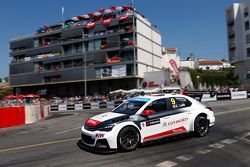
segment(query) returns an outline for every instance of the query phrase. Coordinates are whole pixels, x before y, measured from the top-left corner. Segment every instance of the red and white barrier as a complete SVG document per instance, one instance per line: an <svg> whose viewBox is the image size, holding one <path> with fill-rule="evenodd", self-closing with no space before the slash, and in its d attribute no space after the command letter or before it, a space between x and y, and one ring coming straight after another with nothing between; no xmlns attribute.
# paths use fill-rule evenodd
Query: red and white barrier
<svg viewBox="0 0 250 167"><path fill-rule="evenodd" d="M13 126L17 126L19 125L33 123L39 120L41 120L49 116L50 114L50 106L36 105L26 105L28 106L14 107L4 108L0 108L0 128L10 127Z"/></svg>

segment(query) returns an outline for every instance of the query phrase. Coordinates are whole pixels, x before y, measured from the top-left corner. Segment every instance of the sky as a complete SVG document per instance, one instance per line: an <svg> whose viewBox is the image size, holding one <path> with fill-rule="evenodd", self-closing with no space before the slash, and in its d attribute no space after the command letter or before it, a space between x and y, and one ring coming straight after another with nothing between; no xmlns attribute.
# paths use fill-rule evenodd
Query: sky
<svg viewBox="0 0 250 167"><path fill-rule="evenodd" d="M226 30L225 9L233 3L239 2L236 0L134 0L134 6L137 10L148 18L153 24L157 26L161 33L163 46L167 48L172 47L177 48L180 53L182 58L185 59L191 52L196 58L213 59L228 59ZM39 26L58 23L61 19L61 12L63 6L64 8L64 18L68 19L72 17L98 11L101 8L108 8L114 5L116 6L129 5L131 0L1 0L0 5L0 78L8 76L9 70L8 66L10 61L9 54L9 41L11 38L35 33Z"/></svg>

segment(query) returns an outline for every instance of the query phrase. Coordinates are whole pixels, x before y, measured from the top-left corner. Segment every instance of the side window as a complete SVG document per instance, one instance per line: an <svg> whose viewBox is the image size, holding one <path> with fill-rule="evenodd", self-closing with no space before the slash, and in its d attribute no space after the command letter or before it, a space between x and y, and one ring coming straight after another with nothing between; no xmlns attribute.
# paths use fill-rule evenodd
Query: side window
<svg viewBox="0 0 250 167"><path fill-rule="evenodd" d="M167 103L166 99L161 99L157 100L153 102L150 104L149 105L147 108L148 109L153 110L156 112L154 113L162 112L167 110Z"/></svg>
<svg viewBox="0 0 250 167"><path fill-rule="evenodd" d="M175 98L170 98L166 101L168 101L168 109L171 110L181 108L187 107L191 106L191 102L185 98L181 97L173 97Z"/></svg>
<svg viewBox="0 0 250 167"><path fill-rule="evenodd" d="M188 100L185 98L181 97L177 97L175 98L177 102L178 108L188 107L191 106L192 103Z"/></svg>

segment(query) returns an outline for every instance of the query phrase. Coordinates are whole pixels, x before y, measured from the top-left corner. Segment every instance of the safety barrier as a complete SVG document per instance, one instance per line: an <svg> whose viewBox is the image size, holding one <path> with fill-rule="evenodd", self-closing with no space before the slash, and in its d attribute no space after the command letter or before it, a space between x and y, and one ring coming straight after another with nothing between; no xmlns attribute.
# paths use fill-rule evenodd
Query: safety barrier
<svg viewBox="0 0 250 167"><path fill-rule="evenodd" d="M25 105L27 106L16 107L0 108L0 128L15 126L26 124L33 123L39 120L41 120L49 116L50 114L50 106L46 105L47 106L39 105Z"/></svg>
<svg viewBox="0 0 250 167"><path fill-rule="evenodd" d="M113 102L115 101L110 101L108 102L95 102L91 103L75 104L65 104L55 105L51 105L51 111L59 111L76 110L93 109L100 109L105 108L112 109L118 106L122 103L121 101L117 102L119 101Z"/></svg>
<svg viewBox="0 0 250 167"><path fill-rule="evenodd" d="M187 95L199 101L207 102L212 101L222 100L239 99L243 99L250 98L250 92L245 91L241 91L228 93L218 93L206 91L195 91L191 92L188 92ZM122 103L121 101L109 101L107 102L98 102L79 104L65 104L55 105L51 105L51 111L59 111L76 110L95 109L103 109L101 108L113 109Z"/></svg>

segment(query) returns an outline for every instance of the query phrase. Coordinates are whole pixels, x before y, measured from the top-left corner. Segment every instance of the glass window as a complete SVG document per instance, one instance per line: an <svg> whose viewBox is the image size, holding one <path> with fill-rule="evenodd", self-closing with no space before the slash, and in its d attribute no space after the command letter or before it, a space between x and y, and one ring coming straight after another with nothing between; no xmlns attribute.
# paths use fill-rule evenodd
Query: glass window
<svg viewBox="0 0 250 167"><path fill-rule="evenodd" d="M247 57L250 57L250 48L247 48Z"/></svg>
<svg viewBox="0 0 250 167"><path fill-rule="evenodd" d="M101 50L102 46L102 40L99 39L95 41L95 50Z"/></svg>
<svg viewBox="0 0 250 167"><path fill-rule="evenodd" d="M166 99L160 99L158 100L157 100L148 105L147 109L152 110L157 113L158 112L168 111L167 110L167 103Z"/></svg>
<svg viewBox="0 0 250 167"><path fill-rule="evenodd" d="M121 113L126 114L133 115L147 102L135 101L128 101L124 103L119 107L112 112L118 113Z"/></svg>
<svg viewBox="0 0 250 167"><path fill-rule="evenodd" d="M74 67L78 67L83 65L83 60L81 59L76 59L78 60L73 60L73 65Z"/></svg>
<svg viewBox="0 0 250 167"><path fill-rule="evenodd" d="M246 31L249 30L250 26L249 21L246 21L245 24L245 29Z"/></svg>
<svg viewBox="0 0 250 167"><path fill-rule="evenodd" d="M246 37L246 44L250 43L250 34L247 34Z"/></svg>
<svg viewBox="0 0 250 167"><path fill-rule="evenodd" d="M94 41L89 41L88 44L88 51L94 51Z"/></svg>
<svg viewBox="0 0 250 167"><path fill-rule="evenodd" d="M244 10L244 16L245 18L248 17L249 13L248 11L248 7L247 6Z"/></svg>
<svg viewBox="0 0 250 167"><path fill-rule="evenodd" d="M172 110L175 109L180 108L187 107L191 106L191 102L185 98L179 97L171 97L173 98L168 98L168 109Z"/></svg>
<svg viewBox="0 0 250 167"><path fill-rule="evenodd" d="M65 61L63 62L64 68L71 68L72 66L72 61Z"/></svg>

